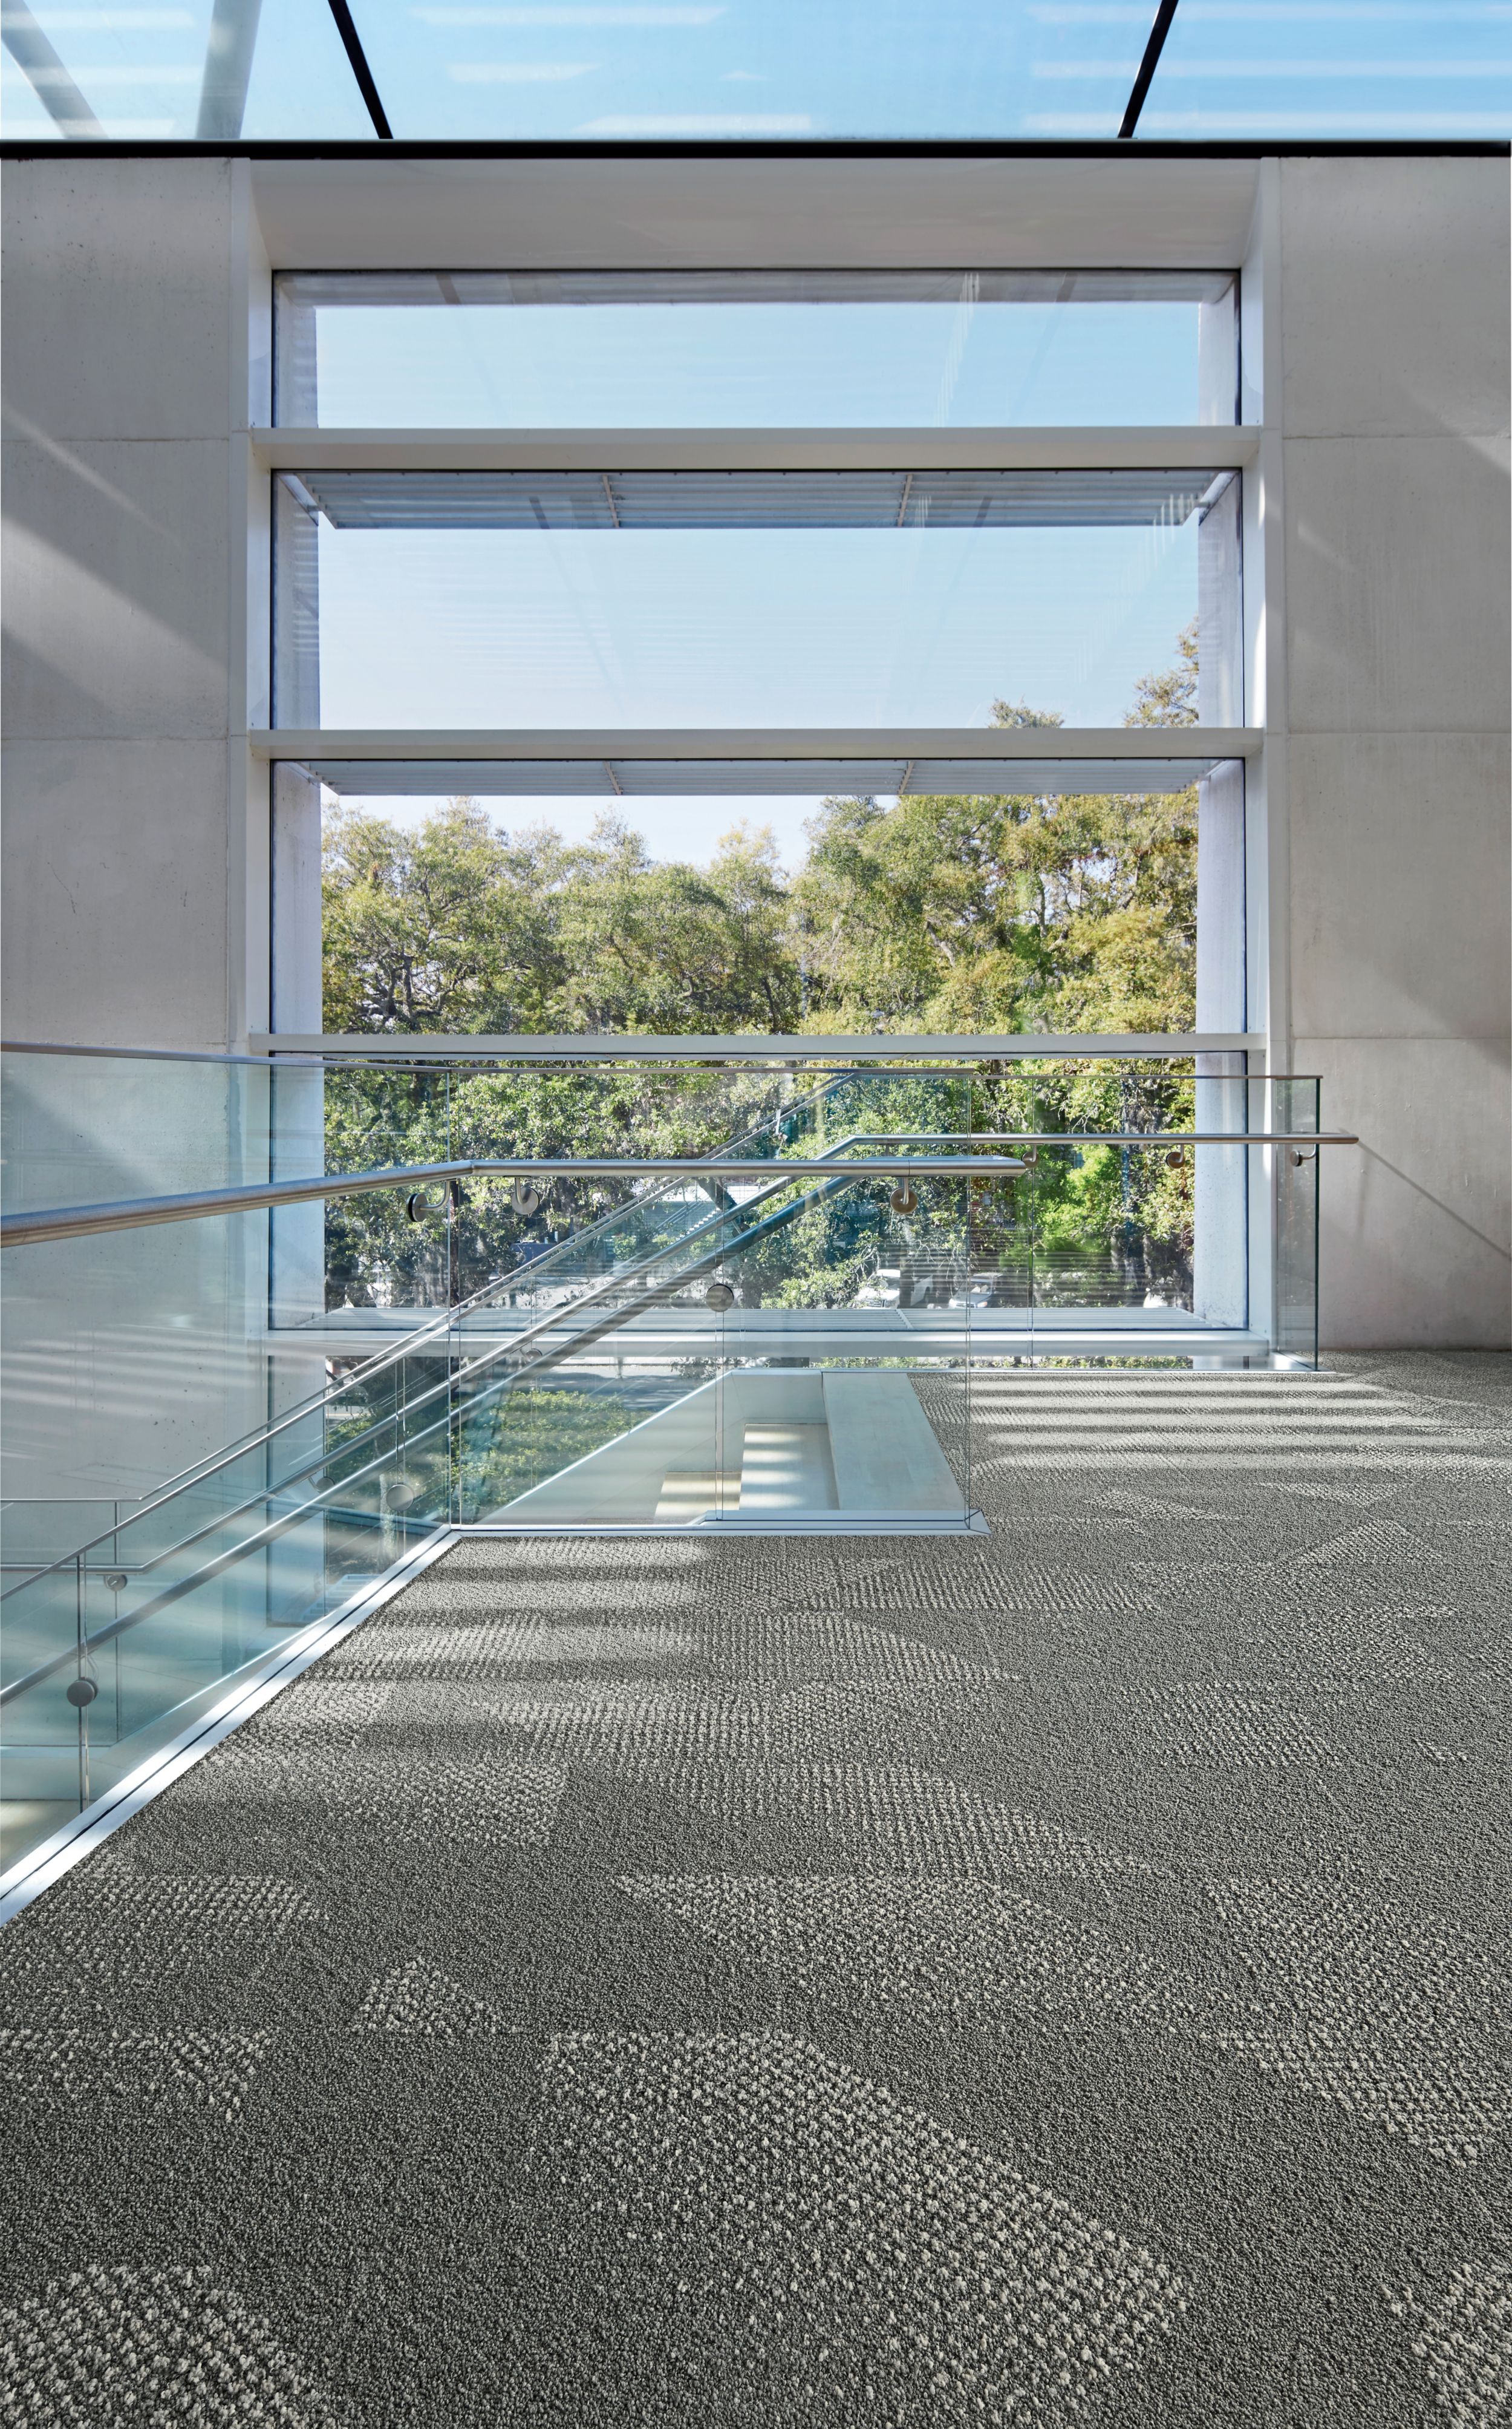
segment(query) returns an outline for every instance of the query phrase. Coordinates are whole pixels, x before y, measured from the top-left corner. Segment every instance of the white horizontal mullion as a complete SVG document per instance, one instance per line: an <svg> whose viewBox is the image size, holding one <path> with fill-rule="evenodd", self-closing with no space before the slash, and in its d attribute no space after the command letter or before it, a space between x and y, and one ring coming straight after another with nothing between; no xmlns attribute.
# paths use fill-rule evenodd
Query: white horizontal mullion
<svg viewBox="0 0 1512 2429"><path fill-rule="evenodd" d="M1264 1033L1126 1033L933 1034L615 1034L358 1033L255 1033L248 1038L250 1053L392 1058L408 1061L500 1059L531 1062L786 1062L800 1065L1040 1059L1185 1059L1196 1054L1258 1051L1267 1044Z"/></svg>
<svg viewBox="0 0 1512 2429"><path fill-rule="evenodd" d="M377 761L555 761L618 760L768 761L842 759L995 761L1231 759L1257 756L1264 737L1258 727L1149 726L1090 728L1038 726L974 728L665 729L259 729L247 737L254 756L263 760Z"/></svg>
<svg viewBox="0 0 1512 2429"><path fill-rule="evenodd" d="M269 470L443 471L702 470L1221 470L1241 468L1256 459L1259 429L1236 425L1101 427L712 430L491 430L256 428L250 434L254 458Z"/></svg>

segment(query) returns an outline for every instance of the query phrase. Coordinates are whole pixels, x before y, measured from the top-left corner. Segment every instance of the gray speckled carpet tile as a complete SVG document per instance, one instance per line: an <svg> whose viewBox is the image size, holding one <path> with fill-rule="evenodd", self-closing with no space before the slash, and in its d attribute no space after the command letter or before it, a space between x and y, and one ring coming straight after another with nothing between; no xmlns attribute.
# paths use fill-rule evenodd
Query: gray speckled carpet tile
<svg viewBox="0 0 1512 2429"><path fill-rule="evenodd" d="M1512 1541L1512 1360L1471 1356L1345 1361L1326 1378L1030 1371L978 1378L973 1485L990 1537L476 1542L458 1548L0 1934L0 2068L6 2086L0 2423L644 2429L1487 2429L1512 2421L1512 1907L1506 1796Z"/></svg>

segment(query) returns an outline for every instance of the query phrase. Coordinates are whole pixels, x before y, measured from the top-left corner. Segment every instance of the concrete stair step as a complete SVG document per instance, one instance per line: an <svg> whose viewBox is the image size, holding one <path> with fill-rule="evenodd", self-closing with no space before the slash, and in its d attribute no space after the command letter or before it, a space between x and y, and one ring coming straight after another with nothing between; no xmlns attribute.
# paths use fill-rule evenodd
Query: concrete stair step
<svg viewBox="0 0 1512 2429"><path fill-rule="evenodd" d="M737 1475L719 1476L684 1471L670 1471L665 1476L654 1515L656 1524L685 1524L719 1510L731 1513L739 1506L740 1483Z"/></svg>
<svg viewBox="0 0 1512 2429"><path fill-rule="evenodd" d="M738 1507L742 1515L797 1511L832 1511L839 1507L828 1425L821 1423L774 1422L746 1425L742 1446Z"/></svg>

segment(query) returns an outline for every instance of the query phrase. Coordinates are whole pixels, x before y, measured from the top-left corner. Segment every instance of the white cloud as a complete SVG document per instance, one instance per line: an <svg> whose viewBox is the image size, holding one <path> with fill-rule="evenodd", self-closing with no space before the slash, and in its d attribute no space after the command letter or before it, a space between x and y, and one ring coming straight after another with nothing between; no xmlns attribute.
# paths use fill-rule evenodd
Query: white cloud
<svg viewBox="0 0 1512 2429"><path fill-rule="evenodd" d="M417 7L411 12L418 21L434 26L451 28L562 26L688 26L707 25L725 13L722 6L605 5L536 6L445 6Z"/></svg>
<svg viewBox="0 0 1512 2429"><path fill-rule="evenodd" d="M806 115L685 115L646 116L619 115L601 117L578 128L581 134L692 136L703 134L797 135L814 131L814 121Z"/></svg>
<svg viewBox="0 0 1512 2429"><path fill-rule="evenodd" d="M47 12L46 25L50 32L86 32L102 31L123 32L180 30L193 25L192 12L183 8L106 8L52 9ZM10 19L10 10L0 11L0 21Z"/></svg>
<svg viewBox="0 0 1512 2429"><path fill-rule="evenodd" d="M558 63L480 62L476 63L449 63L446 72L451 80L464 84L510 84L563 82L594 71L593 63Z"/></svg>

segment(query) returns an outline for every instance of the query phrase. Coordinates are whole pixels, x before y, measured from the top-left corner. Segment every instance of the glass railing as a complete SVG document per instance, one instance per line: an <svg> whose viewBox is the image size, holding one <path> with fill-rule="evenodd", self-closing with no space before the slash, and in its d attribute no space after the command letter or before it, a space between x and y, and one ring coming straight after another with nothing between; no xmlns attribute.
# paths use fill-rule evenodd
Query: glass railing
<svg viewBox="0 0 1512 2429"><path fill-rule="evenodd" d="M433 1150L467 1147L496 1168L430 1184L6 1248L7 1528L0 1657L8 1857L124 1780L414 1549L451 1527L966 1528L972 1521L973 1376L1030 1362L1312 1363L1317 1347L1318 1083L1165 1065L627 1075L606 1061L578 1073L448 1072ZM655 1155L724 1117L721 1148L674 1175L575 1171L607 1146L616 1083L629 1096L655 1085L677 1117L651 1138ZM367 1170L416 1163L414 1070L348 1066L292 1075L304 1132L310 1094L386 1109L386 1133L363 1148ZM310 1300L298 1324L279 1323L279 1231L308 1221ZM330 1282L352 1208L367 1210L371 1305L336 1300ZM531 1177L539 1137L519 1115L545 1077L556 1086L555 1165ZM403 1255L415 1234L429 1242L442 1285L405 1305ZM289 1171L275 1118L286 1073L271 1072L263 1178ZM651 1162L634 1127L619 1123L619 1156ZM968 1169L856 1171L857 1164L922 1166L954 1157ZM33 1210L49 1194L23 1170L18 1202Z"/></svg>
<svg viewBox="0 0 1512 2429"><path fill-rule="evenodd" d="M884 1117L915 1126L969 1130L969 1080L954 1074L913 1076L864 1073L680 1068L586 1058L567 1069L493 1059L480 1068L345 1063L318 1073L280 1071L277 1087L323 1085L325 1156L331 1170L447 1160L647 1155L719 1159L809 1153L830 1137ZM325 1208L323 1290L309 1287L314 1216L303 1211L278 1216L276 1234L312 1243L304 1258L287 1251L274 1320L292 1329L315 1319L360 1333L391 1329L411 1310L457 1304L511 1272L536 1296L559 1277L588 1275L672 1242L714 1202L702 1186L607 1179L551 1192L527 1214L505 1173L470 1181L451 1198L434 1192L418 1210L404 1194L334 1201Z"/></svg>
<svg viewBox="0 0 1512 2429"><path fill-rule="evenodd" d="M575 1272L563 1265L547 1305L501 1285L361 1366L318 1402L296 1405L259 1439L200 1467L65 1559L12 1585L0 1605L6 1812L12 1858L127 1777L201 1719L234 1682L254 1678L352 1595L444 1527L465 1524L720 1526L970 1525L966 1457L971 1312L963 1183L844 1178L774 1179L654 1246L589 1228ZM835 1339L833 1318L868 1308L888 1260L911 1272L910 1297L930 1311L922 1338ZM916 1364L949 1406L949 1451L912 1385ZM755 1344L734 1317L746 1305L777 1320Z"/></svg>
<svg viewBox="0 0 1512 2429"><path fill-rule="evenodd" d="M181 1369L194 1418L165 1429L162 1401L142 1409L128 1453L87 1497L129 1498L155 1486L193 1453L256 1430L271 1413L228 1356L213 1306L229 1296L258 1335L285 1334L285 1380L296 1376L305 1342L360 1352L510 1278L526 1303L674 1239L714 1203L701 1185L604 1177L551 1189L527 1212L510 1181L509 1160L644 1154L709 1159L808 1151L852 1132L1044 1132L1032 1239L1022 1227L1015 1252L1026 1306L1123 1323L1165 1312L1223 1329L1273 1329L1255 1225L1270 1219L1256 1197L1255 1162L1242 1148L1199 1147L1175 1169L1145 1139L1316 1125L1316 1084L1171 1059L1046 1059L992 1067L776 1069L731 1064L706 1068L632 1062L585 1040L582 1059L561 1066L490 1055L471 1064L411 1058L278 1059L273 1062L5 1054L7 1210L90 1203L247 1181L470 1160L501 1165L449 1192L392 1190L302 1205L166 1242L149 1231L49 1248L31 1289L25 1250L13 1250L8 1313L18 1360L49 1407L61 1406L56 1306L90 1313L90 1370L109 1367L115 1402L131 1400L124 1371ZM197 1407L214 1375L213 1414ZM305 1360L304 1392L320 1378Z"/></svg>
<svg viewBox="0 0 1512 2429"><path fill-rule="evenodd" d="M915 1369L969 1377L972 1314L971 1234L966 1181L846 1179L845 1165L899 1146L852 1134L815 1151L835 1174L743 1183L738 1200L690 1224L677 1243L574 1277L561 1261L533 1306L507 1282L459 1315L455 1328L460 1417L457 1515L466 1523L751 1523L755 1517L798 1522L969 1520L969 1474L952 1479L909 1384ZM919 1154L959 1152L961 1141L933 1137L910 1141ZM596 1264L609 1244L594 1240Z"/></svg>

